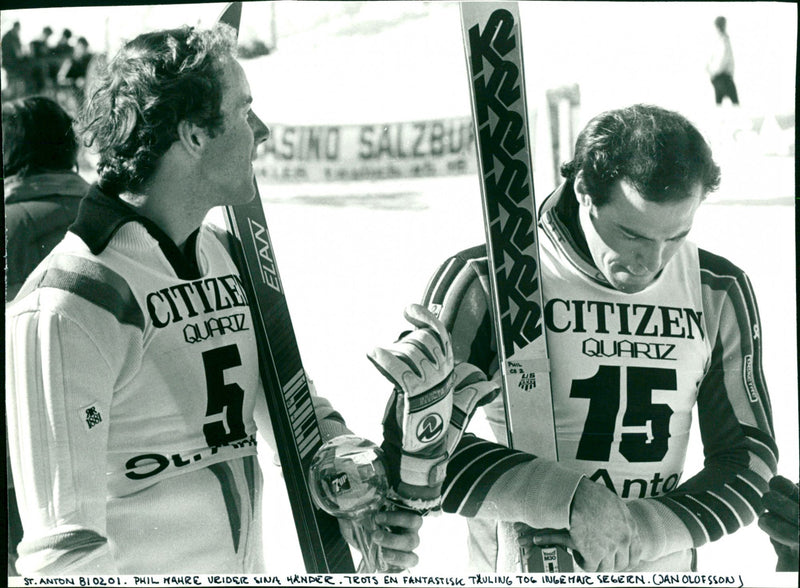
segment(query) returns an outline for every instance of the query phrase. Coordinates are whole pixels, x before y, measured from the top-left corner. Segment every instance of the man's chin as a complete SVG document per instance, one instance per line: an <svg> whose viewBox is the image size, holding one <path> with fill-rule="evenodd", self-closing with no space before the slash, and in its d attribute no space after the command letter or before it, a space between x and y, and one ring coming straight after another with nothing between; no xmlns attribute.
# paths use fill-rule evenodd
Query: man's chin
<svg viewBox="0 0 800 588"><path fill-rule="evenodd" d="M249 190L244 189L239 193L239 197L235 199L235 201L228 204L234 206L247 204L253 201L257 197L258 192L253 184L253 187Z"/></svg>
<svg viewBox="0 0 800 588"><path fill-rule="evenodd" d="M633 279L629 276L621 279L615 277L610 280L613 287L622 292L629 294L637 293L648 287L653 282L652 278Z"/></svg>

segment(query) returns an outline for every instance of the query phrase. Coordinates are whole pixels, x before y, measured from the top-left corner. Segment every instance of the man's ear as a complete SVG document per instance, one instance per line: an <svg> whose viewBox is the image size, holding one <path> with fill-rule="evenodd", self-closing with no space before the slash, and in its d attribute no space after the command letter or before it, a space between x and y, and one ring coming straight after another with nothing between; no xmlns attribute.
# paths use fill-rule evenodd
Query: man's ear
<svg viewBox="0 0 800 588"><path fill-rule="evenodd" d="M208 136L205 130L190 121L185 120L178 122L178 139L184 149L193 157L199 157L202 153L205 147Z"/></svg>
<svg viewBox="0 0 800 588"><path fill-rule="evenodd" d="M586 184L582 170L576 174L573 185L573 189L577 200L580 205L588 207L592 205L592 201L591 197L588 193Z"/></svg>

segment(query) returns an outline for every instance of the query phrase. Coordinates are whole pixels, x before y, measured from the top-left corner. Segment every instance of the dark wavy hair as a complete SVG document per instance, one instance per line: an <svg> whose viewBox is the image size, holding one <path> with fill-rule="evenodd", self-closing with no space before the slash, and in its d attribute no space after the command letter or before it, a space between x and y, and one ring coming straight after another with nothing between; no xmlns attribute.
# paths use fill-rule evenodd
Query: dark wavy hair
<svg viewBox="0 0 800 588"><path fill-rule="evenodd" d="M569 183L574 182L578 172L582 172L587 191L596 207L608 201L610 189L616 180L625 179L633 185L646 200L657 201L679 200L688 196L697 182L701 182L705 194L717 190L720 180L720 169L713 159L710 147L696 127L682 115L653 105L638 104L626 108L608 111L593 118L579 134L576 142L574 158L561 166L561 173Z"/></svg>
<svg viewBox="0 0 800 588"><path fill-rule="evenodd" d="M5 177L16 175L23 176L52 171L68 171L73 169L77 162L78 144L71 117L54 101L41 95L15 100L2 105L3 168Z"/></svg>
<svg viewBox="0 0 800 588"><path fill-rule="evenodd" d="M205 129L213 136L222 129L223 59L236 55L236 35L232 28L222 23L208 30L185 27L142 34L126 44L114 58L90 89L87 101L78 121L84 144L97 150L99 154L98 172L101 185L112 194L137 190L150 178L162 156L178 138L178 124L182 121L189 121Z"/></svg>

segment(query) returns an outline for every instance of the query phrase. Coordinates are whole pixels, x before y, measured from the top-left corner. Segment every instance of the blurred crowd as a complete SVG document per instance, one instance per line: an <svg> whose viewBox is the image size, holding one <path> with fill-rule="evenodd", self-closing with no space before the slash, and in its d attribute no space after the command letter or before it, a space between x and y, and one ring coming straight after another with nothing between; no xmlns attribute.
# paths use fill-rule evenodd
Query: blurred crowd
<svg viewBox="0 0 800 588"><path fill-rule="evenodd" d="M60 37L56 38L51 26L45 26L39 35L26 45L22 43L20 35L21 25L17 20L2 37L2 66L4 79L2 97L4 101L34 95L48 96L54 99L73 116L82 101L87 78L91 76L91 71L95 57L86 38L82 36L75 38L72 31L66 28L61 32Z"/></svg>

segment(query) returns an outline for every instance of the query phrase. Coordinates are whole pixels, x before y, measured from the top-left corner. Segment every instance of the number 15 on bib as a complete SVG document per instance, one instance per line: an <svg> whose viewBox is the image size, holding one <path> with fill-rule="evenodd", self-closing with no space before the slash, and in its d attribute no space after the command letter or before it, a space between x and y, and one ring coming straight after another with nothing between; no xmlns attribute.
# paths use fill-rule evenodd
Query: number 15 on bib
<svg viewBox="0 0 800 588"><path fill-rule="evenodd" d="M558 458L550 383L549 362L544 326L539 248L522 55L522 42L517 3L464 2L460 4L478 159L492 294L492 308L504 397L509 446L553 460ZM523 572L561 572L574 570L571 555L561 547L537 547L522 564Z"/></svg>

